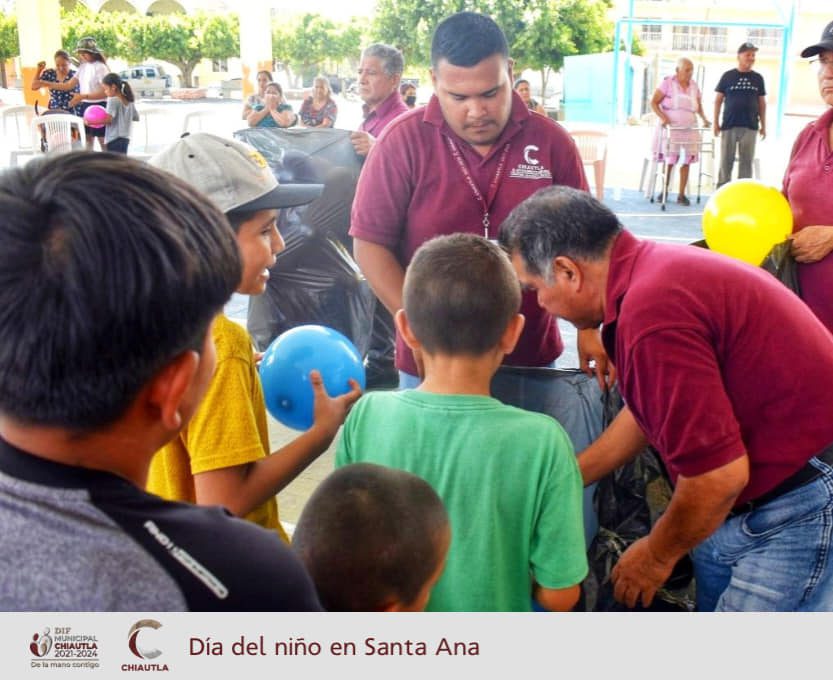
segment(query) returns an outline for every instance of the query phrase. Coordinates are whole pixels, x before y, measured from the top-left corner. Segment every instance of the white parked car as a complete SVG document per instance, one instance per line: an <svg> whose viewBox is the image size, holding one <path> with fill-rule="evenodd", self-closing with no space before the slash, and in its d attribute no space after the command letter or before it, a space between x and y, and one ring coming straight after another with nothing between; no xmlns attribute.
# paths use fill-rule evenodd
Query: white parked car
<svg viewBox="0 0 833 680"><path fill-rule="evenodd" d="M120 77L129 83L136 97L143 97L160 98L170 93L172 79L159 64L142 64L129 67L119 73Z"/></svg>

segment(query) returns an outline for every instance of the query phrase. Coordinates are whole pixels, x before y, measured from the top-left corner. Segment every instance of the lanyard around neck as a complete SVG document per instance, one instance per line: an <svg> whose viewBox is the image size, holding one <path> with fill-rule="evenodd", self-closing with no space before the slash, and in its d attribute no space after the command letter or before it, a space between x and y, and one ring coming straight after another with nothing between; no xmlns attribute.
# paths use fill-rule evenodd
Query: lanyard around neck
<svg viewBox="0 0 833 680"><path fill-rule="evenodd" d="M489 195L485 198L475 183L467 164L455 142L451 137L446 137L451 152L472 192L475 199L481 207L483 214L482 223L486 240L490 238L490 216L489 212L501 182L506 161L511 144L507 142L503 149L495 174L489 186Z"/></svg>

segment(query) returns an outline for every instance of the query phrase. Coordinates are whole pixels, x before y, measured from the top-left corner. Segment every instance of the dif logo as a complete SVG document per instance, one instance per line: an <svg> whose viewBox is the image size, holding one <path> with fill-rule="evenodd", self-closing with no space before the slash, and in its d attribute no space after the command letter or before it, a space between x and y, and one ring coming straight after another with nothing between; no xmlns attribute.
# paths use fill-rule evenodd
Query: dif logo
<svg viewBox="0 0 833 680"><path fill-rule="evenodd" d="M53 645L53 640L50 634L50 627L45 627L42 633L35 633L32 638L29 648L32 654L38 658L42 658L47 656L51 650Z"/></svg>

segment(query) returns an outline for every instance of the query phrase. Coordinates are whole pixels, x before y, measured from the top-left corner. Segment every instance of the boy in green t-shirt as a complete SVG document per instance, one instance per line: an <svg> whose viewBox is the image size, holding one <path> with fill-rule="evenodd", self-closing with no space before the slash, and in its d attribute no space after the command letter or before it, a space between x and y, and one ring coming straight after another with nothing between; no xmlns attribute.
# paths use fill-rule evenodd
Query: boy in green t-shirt
<svg viewBox="0 0 833 680"><path fill-rule="evenodd" d="M336 466L362 461L403 469L421 476L433 486L445 504L451 521L452 539L446 567L429 600L428 611L530 611L533 598L543 609L569 611L579 600L579 584L587 574L582 513L582 483L569 437L552 417L507 406L490 396L490 380L505 356L513 350L525 322L519 311L522 294L511 263L498 246L470 233L433 238L417 251L406 273L403 295L404 310L397 312L396 325L423 368L424 382L415 390L372 393L360 399L347 417L338 446Z"/></svg>

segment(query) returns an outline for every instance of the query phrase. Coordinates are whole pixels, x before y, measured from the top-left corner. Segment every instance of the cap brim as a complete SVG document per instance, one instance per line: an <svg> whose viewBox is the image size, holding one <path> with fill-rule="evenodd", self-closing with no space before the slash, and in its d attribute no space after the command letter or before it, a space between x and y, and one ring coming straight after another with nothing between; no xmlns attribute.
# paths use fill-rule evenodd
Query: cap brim
<svg viewBox="0 0 833 680"><path fill-rule="evenodd" d="M308 204L322 195L324 184L282 184L258 198L233 209L237 211L251 211L290 208Z"/></svg>
<svg viewBox="0 0 833 680"><path fill-rule="evenodd" d="M833 41L823 41L806 48L802 51L800 56L803 58L814 56L825 50L833 51Z"/></svg>

